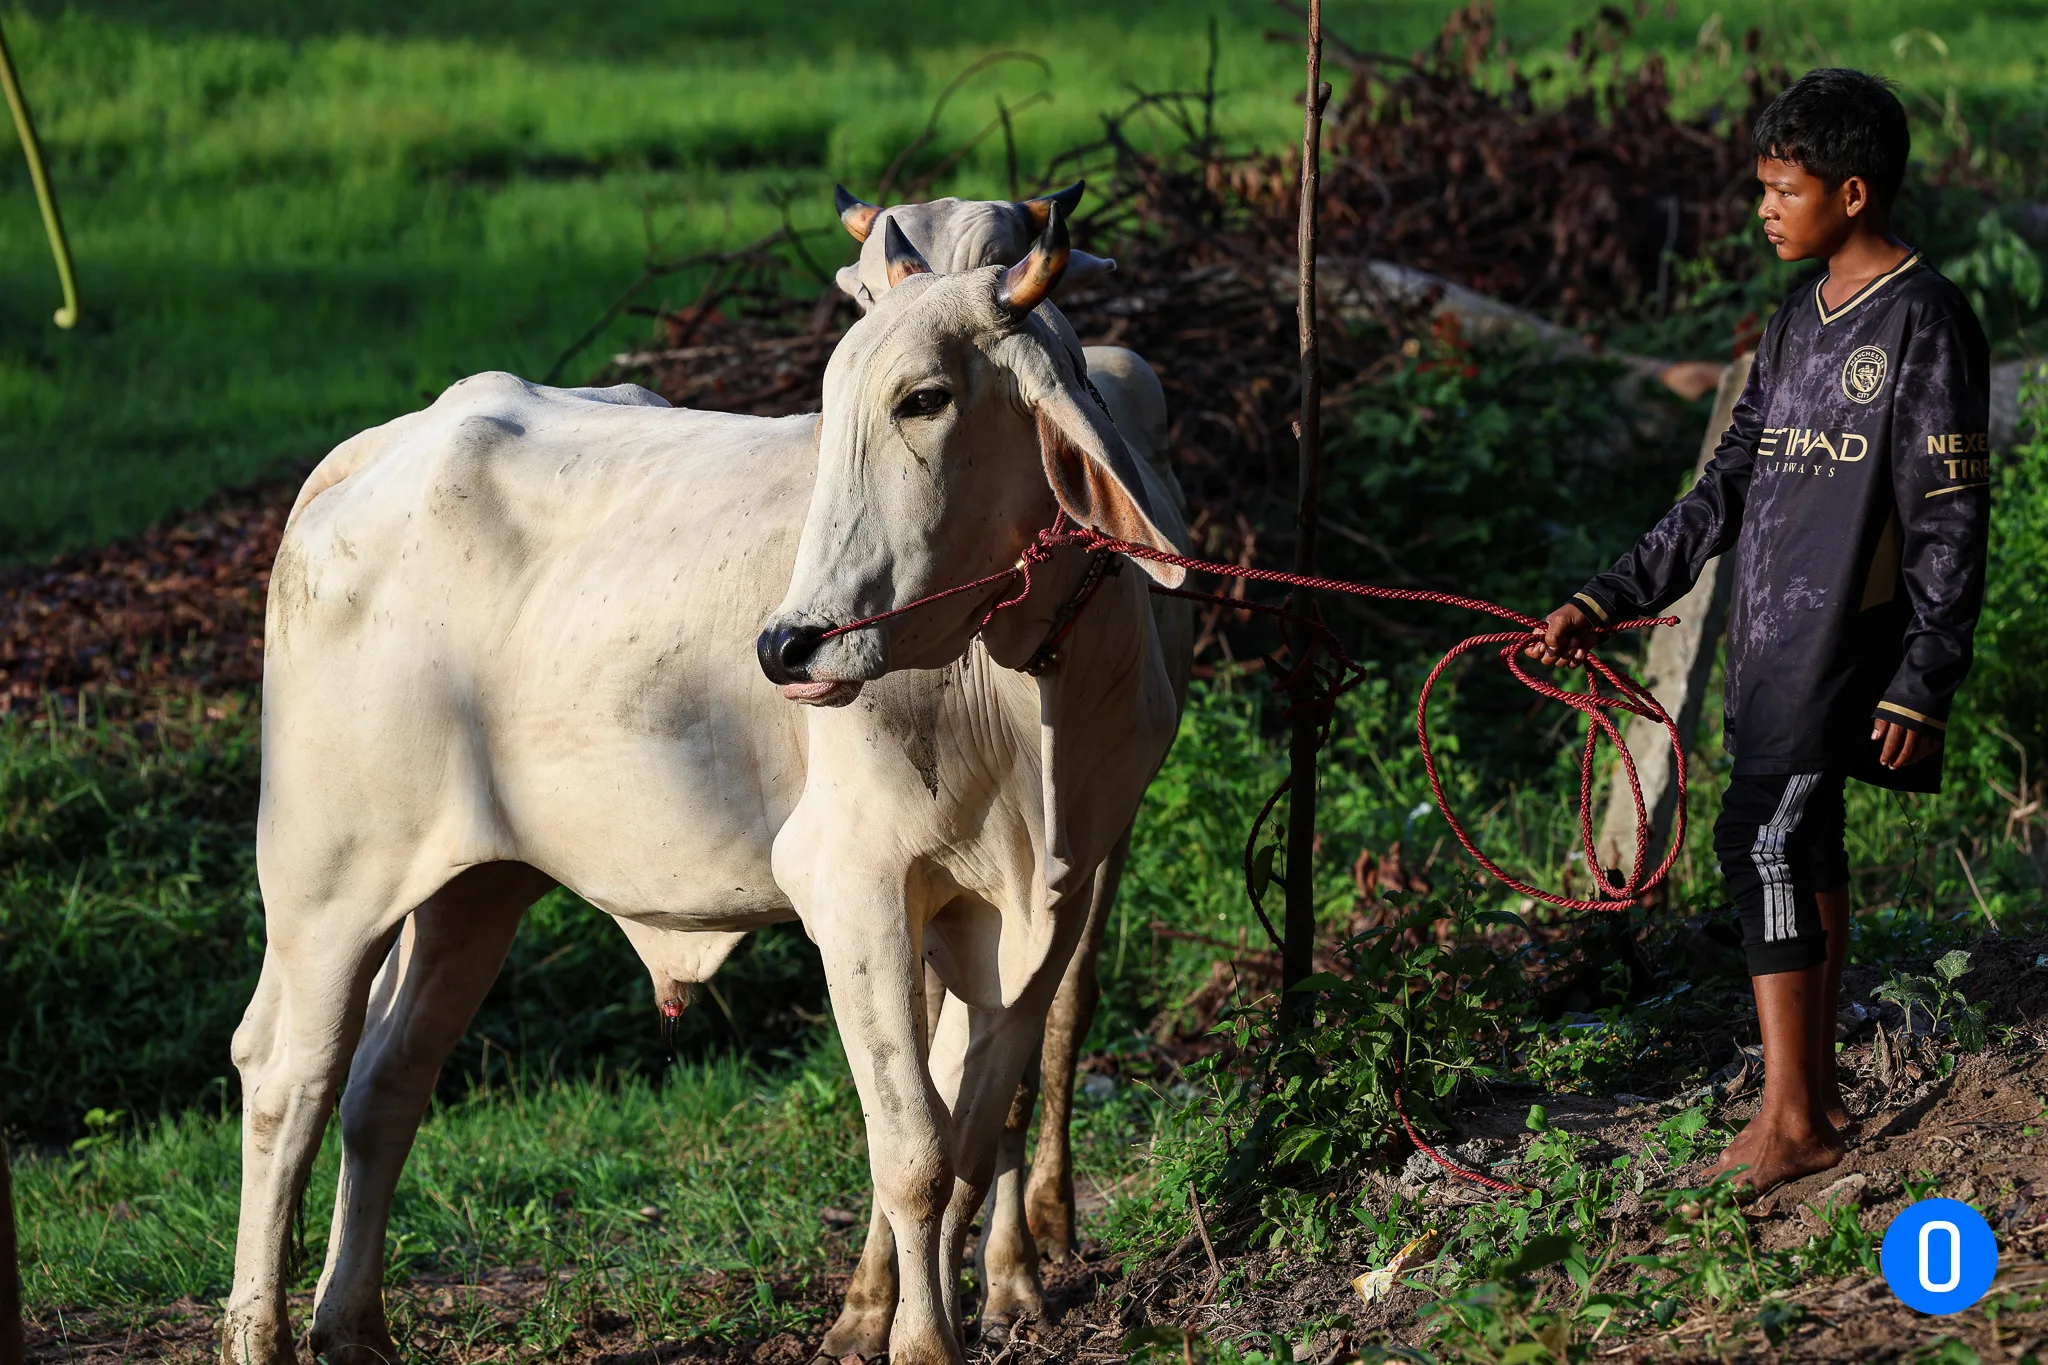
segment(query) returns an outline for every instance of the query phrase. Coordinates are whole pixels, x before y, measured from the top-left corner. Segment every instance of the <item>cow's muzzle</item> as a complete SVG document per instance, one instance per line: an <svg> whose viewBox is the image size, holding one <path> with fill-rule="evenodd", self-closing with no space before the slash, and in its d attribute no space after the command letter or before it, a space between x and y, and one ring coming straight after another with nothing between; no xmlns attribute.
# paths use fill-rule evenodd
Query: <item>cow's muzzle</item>
<svg viewBox="0 0 2048 1365"><path fill-rule="evenodd" d="M787 623L768 626L757 638L757 656L764 675L778 686L786 699L814 706L843 706L852 701L862 689L862 683L852 680L813 680L809 667L828 630L825 626Z"/></svg>
<svg viewBox="0 0 2048 1365"><path fill-rule="evenodd" d="M764 674L772 682L783 686L810 682L809 665L829 628L817 625L771 624L757 637L757 655Z"/></svg>

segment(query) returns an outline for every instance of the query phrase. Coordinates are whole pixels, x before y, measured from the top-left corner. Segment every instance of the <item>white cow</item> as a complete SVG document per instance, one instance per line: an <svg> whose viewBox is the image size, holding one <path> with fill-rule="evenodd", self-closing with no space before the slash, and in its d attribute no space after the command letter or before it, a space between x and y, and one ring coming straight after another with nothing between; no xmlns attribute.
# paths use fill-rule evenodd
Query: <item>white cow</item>
<svg viewBox="0 0 2048 1365"><path fill-rule="evenodd" d="M1059 278L1065 235L1055 212L1045 242L1014 269L904 279L850 330L828 367L823 414L775 420L673 410L641 389L545 390L499 374L463 381L432 406L343 443L315 472L295 505L273 574L266 629L264 764L257 856L269 930L262 975L233 1047L244 1084L242 1207L222 1348L229 1361L293 1359L283 1275L293 1215L344 1074L343 1169L327 1266L316 1299L313 1348L339 1362L391 1355L381 1304L383 1236L394 1184L441 1062L495 975L526 905L558 881L642 932L735 933L794 916L818 943L866 1118L878 1198L899 1249L902 1286L888 1344L899 1365L958 1361L956 1264L994 1167L998 1133L1084 919L1088 895L1172 737L1177 705L1141 573L1108 577L1055 666L1036 678L1020 673L1087 572L1088 556L1066 549L1036 569L1031 595L975 635L987 603L957 599L821 643L827 622L854 620L1011 563L1060 505L1081 522L1160 548L1183 535L1166 492L1127 449L1054 327L1031 312ZM746 653L782 585L789 585L759 647L801 712L752 675ZM928 962L951 996L928 1037L923 983ZM374 1046L355 1046L374 1008Z"/></svg>
<svg viewBox="0 0 2048 1365"><path fill-rule="evenodd" d="M1099 999L1096 957L1128 852L1127 840L1100 866L1083 935L1048 1014L1038 1067L1027 1074L1007 1118L979 1257L982 1339L995 1339L1022 1316L1043 1316L1039 1259L1064 1260L1075 1244L1076 1214L1069 1127L1078 1059ZM863 246L859 264L839 271L838 284L866 312L889 287L887 228L893 224L914 251L940 274L1016 262L1026 254L1056 208L1070 214L1086 188L1080 181L1053 194L1019 202L948 199L878 208L837 189L837 209L846 228ZM1110 409L1127 446L1147 460L1180 514L1186 510L1166 459L1167 413L1158 378L1136 353L1117 347L1085 347L1050 300L1038 310L1083 357L1090 381ZM879 1201L873 1201L867 1239L840 1316L821 1345L822 1356L872 1358L885 1352L898 1292L894 1243ZM706 935L702 944L670 931L630 930L653 976L657 999L665 1013L679 1014L700 974L716 969L737 936ZM1177 696L1185 687L1192 651L1192 626L1185 603L1155 598L1154 610ZM1062 287L1115 269L1114 261L1073 251ZM1045 1098L1038 1147L1025 1179L1025 1138L1039 1093ZM935 1010L943 997L934 985L928 1003Z"/></svg>

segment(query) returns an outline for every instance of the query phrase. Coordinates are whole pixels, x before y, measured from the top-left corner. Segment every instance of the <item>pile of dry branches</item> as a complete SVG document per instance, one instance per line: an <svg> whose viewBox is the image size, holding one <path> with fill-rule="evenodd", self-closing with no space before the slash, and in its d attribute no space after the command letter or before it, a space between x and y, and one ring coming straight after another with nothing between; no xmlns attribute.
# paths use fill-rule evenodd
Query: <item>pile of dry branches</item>
<svg viewBox="0 0 2048 1365"><path fill-rule="evenodd" d="M1505 53L1488 4L1475 3L1453 14L1430 53L1405 62L1346 47L1341 53L1355 75L1333 119L1328 156L1324 241L1337 256L1398 260L1572 325L1589 325L1623 312L1668 305L1675 263L1704 256L1745 226L1754 204L1750 125L1784 74L1744 71L1741 102L1686 120L1674 116L1666 64L1655 55L1628 71L1613 52L1629 30L1628 18L1610 5L1572 39L1580 66L1562 103L1537 106L1528 72L1505 60L1506 88L1489 85L1485 69ZM1273 220L1291 213L1291 163L1279 162L1247 181L1243 191ZM1730 270L1742 272L1746 253L1721 247Z"/></svg>

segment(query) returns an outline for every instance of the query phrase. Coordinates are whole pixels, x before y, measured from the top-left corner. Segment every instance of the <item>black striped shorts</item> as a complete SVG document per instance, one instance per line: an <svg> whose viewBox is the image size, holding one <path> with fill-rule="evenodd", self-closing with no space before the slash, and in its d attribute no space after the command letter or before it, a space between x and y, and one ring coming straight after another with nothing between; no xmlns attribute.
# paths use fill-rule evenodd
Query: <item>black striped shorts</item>
<svg viewBox="0 0 2048 1365"><path fill-rule="evenodd" d="M1715 850L1742 925L1744 947L1751 976L1802 970L1826 959L1826 935L1819 918L1815 895L1845 886L1849 880L1845 840L1844 775L1837 772L1733 778L1715 827Z"/></svg>

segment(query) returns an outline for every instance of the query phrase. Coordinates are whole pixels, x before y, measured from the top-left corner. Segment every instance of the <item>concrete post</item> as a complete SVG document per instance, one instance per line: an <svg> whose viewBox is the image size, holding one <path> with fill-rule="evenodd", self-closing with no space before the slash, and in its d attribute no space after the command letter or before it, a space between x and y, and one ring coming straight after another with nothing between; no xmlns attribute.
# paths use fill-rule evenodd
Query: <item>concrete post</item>
<svg viewBox="0 0 2048 1365"><path fill-rule="evenodd" d="M1664 613L1680 618L1680 626L1652 631L1643 681L1689 739L1697 730L1727 612L1733 572L1721 557L1709 561L1692 590ZM1676 780L1668 734L1662 725L1634 716L1623 733L1639 775L1650 820L1649 857L1652 867L1662 856L1676 812ZM1607 810L1596 842L1601 868L1627 870L1633 863L1636 832L1635 813L1624 768L1617 757ZM1724 370L1693 477L1703 470L1732 420L1732 412L1750 373L1752 356L1747 353Z"/></svg>

